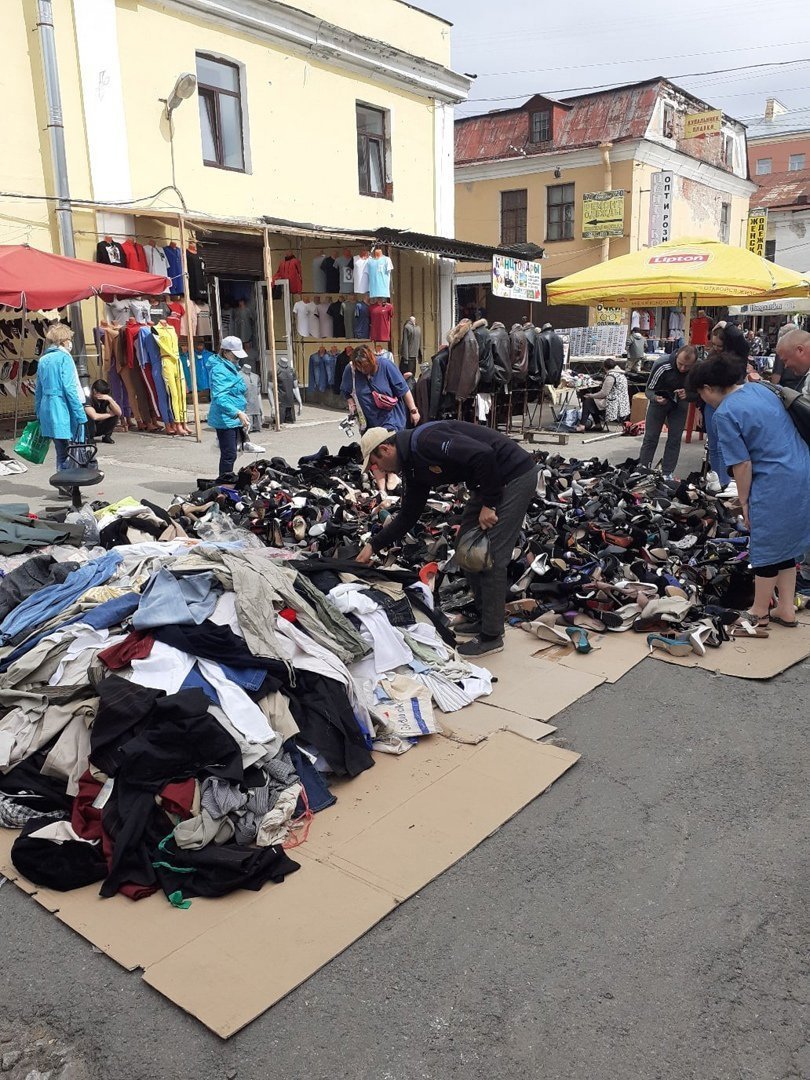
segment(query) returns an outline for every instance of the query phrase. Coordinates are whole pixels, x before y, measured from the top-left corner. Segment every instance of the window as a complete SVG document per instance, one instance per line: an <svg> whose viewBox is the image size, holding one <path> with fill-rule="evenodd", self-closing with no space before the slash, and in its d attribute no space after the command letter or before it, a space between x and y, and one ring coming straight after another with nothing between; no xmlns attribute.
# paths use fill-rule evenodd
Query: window
<svg viewBox="0 0 810 1080"><path fill-rule="evenodd" d="M202 54L197 54L196 64L203 159L205 165L245 172L243 136L243 111L240 82L240 73L237 65Z"/></svg>
<svg viewBox="0 0 810 1080"><path fill-rule="evenodd" d="M756 175L766 175L771 173L772 169L772 158L760 158L756 160Z"/></svg>
<svg viewBox="0 0 810 1080"><path fill-rule="evenodd" d="M531 143L537 143L550 141L552 136L551 117L551 113L549 109L532 112L531 117Z"/></svg>
<svg viewBox="0 0 810 1080"><path fill-rule="evenodd" d="M361 194L374 197L392 198L392 187L389 180L390 175L389 160L390 155L389 126L389 115L386 111L357 103L356 109L358 168L359 190Z"/></svg>
<svg viewBox="0 0 810 1080"><path fill-rule="evenodd" d="M723 138L723 145L722 152L723 164L729 167L733 167L733 153L734 145L733 136L724 133Z"/></svg>
<svg viewBox="0 0 810 1080"><path fill-rule="evenodd" d="M728 244L730 236L731 212L731 204L726 202L721 203L720 226L720 241Z"/></svg>
<svg viewBox="0 0 810 1080"><path fill-rule="evenodd" d="M575 187L574 183L547 186L547 219L546 240L551 241L572 239L574 235L574 195Z"/></svg>
<svg viewBox="0 0 810 1080"><path fill-rule="evenodd" d="M805 169L806 160L806 156L803 152L798 154L790 154L788 166L789 171L800 171Z"/></svg>
<svg viewBox="0 0 810 1080"><path fill-rule="evenodd" d="M512 244L527 243L527 189L501 191L501 244Z"/></svg>
<svg viewBox="0 0 810 1080"><path fill-rule="evenodd" d="M771 240L766 240L764 248L764 257L768 260L774 262L776 253L776 239Z"/></svg>
<svg viewBox="0 0 810 1080"><path fill-rule="evenodd" d="M664 137L669 139L674 138L674 121L675 111L672 105L665 104L663 108L662 133Z"/></svg>

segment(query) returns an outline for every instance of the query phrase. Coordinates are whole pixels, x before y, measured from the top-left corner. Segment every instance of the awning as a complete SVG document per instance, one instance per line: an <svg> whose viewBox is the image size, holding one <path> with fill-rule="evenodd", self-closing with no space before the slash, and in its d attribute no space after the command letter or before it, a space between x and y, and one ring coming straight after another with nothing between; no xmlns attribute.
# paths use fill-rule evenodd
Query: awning
<svg viewBox="0 0 810 1080"><path fill-rule="evenodd" d="M810 297L793 297L769 301L765 301L742 305L729 307L729 314L737 316L742 315L763 315L761 316L799 313L810 314Z"/></svg>
<svg viewBox="0 0 810 1080"><path fill-rule="evenodd" d="M517 259L532 260L542 260L544 249L533 244L490 246L457 239L405 230L382 228L376 230L342 229L264 216L261 220L268 228L285 233L303 235L318 239L330 239L368 243L369 247L376 243L389 245L397 248L424 252L459 261L480 262L490 262L494 253Z"/></svg>

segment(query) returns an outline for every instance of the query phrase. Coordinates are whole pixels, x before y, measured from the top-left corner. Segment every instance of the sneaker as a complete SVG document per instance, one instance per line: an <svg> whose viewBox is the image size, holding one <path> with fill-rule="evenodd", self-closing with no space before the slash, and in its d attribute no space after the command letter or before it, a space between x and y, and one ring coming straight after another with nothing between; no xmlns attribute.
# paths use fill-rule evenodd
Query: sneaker
<svg viewBox="0 0 810 1080"><path fill-rule="evenodd" d="M718 498L723 499L734 499L738 498L738 489L735 481L731 480L725 488L719 493Z"/></svg>
<svg viewBox="0 0 810 1080"><path fill-rule="evenodd" d="M111 435L105 435L100 438L102 443L110 445L114 445L114 440Z"/></svg>
<svg viewBox="0 0 810 1080"><path fill-rule="evenodd" d="M249 441L246 441L242 448L244 452L255 453L264 453L266 452L265 448L259 445L253 443Z"/></svg>
<svg viewBox="0 0 810 1080"><path fill-rule="evenodd" d="M479 636L463 643L457 647L457 651L460 656L474 658L503 651L504 647L504 640L502 635L496 638L488 640L482 640Z"/></svg>
<svg viewBox="0 0 810 1080"><path fill-rule="evenodd" d="M480 620L466 620L452 625L451 629L457 634L474 635L480 635L481 631L481 624Z"/></svg>

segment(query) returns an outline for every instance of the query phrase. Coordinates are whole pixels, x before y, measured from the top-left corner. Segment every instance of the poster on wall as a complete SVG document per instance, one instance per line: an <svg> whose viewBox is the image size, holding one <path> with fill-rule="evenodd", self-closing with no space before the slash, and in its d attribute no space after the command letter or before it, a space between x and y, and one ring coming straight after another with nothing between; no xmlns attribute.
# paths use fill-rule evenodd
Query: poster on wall
<svg viewBox="0 0 810 1080"><path fill-rule="evenodd" d="M492 260L492 293L497 296L521 300L542 301L541 281L542 277L541 262L521 260L495 254Z"/></svg>
<svg viewBox="0 0 810 1080"><path fill-rule="evenodd" d="M723 114L721 110L713 110L687 114L684 118L684 139L691 139L720 133Z"/></svg>
<svg viewBox="0 0 810 1080"><path fill-rule="evenodd" d="M583 195L583 207L582 232L583 238L621 237L624 232L624 214L625 192L622 188L606 191L587 193Z"/></svg>
<svg viewBox="0 0 810 1080"><path fill-rule="evenodd" d="M612 326L621 325L624 320L625 312L621 307L609 307L601 304L596 306L595 319L595 325L600 326Z"/></svg>
<svg viewBox="0 0 810 1080"><path fill-rule="evenodd" d="M767 231L767 209L754 209L749 214L747 224L747 237L746 246L749 251L762 257L764 256Z"/></svg>
<svg viewBox="0 0 810 1080"><path fill-rule="evenodd" d="M672 229L672 211L674 180L674 174L668 170L652 174L651 180L648 245L652 247L670 240Z"/></svg>

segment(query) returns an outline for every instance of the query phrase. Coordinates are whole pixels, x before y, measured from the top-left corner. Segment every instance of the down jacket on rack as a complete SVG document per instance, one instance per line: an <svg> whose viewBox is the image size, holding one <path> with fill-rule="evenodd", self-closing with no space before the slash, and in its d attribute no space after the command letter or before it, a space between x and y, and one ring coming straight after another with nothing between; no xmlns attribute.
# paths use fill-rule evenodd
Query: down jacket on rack
<svg viewBox="0 0 810 1080"><path fill-rule="evenodd" d="M494 376L497 389L510 387L512 376L511 353L509 335L503 323L496 320L490 327L490 337L493 361L495 372Z"/></svg>
<svg viewBox="0 0 810 1080"><path fill-rule="evenodd" d="M473 330L486 325L485 320L479 320L473 323L468 319L464 319L448 333L448 342L449 354L444 386L445 393L452 393L458 401L466 400L475 393L479 378L479 346Z"/></svg>

